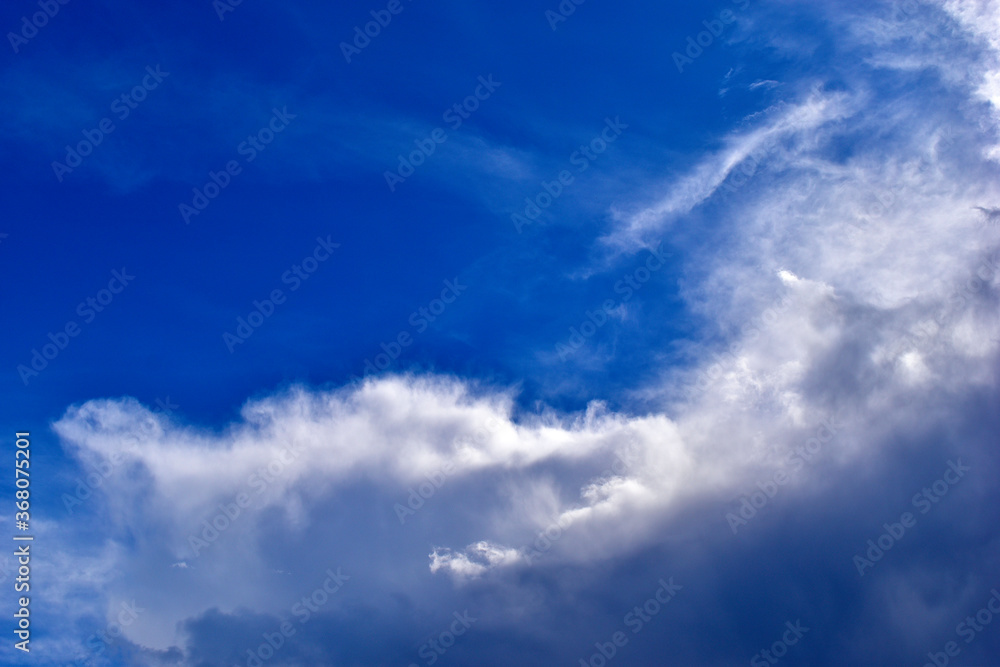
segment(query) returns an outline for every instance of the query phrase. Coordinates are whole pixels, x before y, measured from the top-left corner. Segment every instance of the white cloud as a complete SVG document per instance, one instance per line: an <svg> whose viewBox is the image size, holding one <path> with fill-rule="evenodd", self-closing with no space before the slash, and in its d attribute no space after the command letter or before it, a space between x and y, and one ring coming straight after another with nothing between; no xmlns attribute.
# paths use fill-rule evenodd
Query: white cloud
<svg viewBox="0 0 1000 667"><path fill-rule="evenodd" d="M332 567L341 556L360 569L355 578L410 592L434 584L397 573L448 574L460 581L500 576L526 566L537 537L556 521L562 531L545 556L555 562L599 562L662 539L662 525L696 502L730 498L776 469L834 413L841 424L825 465L802 473L798 486L833 469L877 458L890 435L917 432L941 414L940 395L956 396L973 386L996 386L998 268L996 228L982 227L976 206L996 207L1000 191L993 166L978 158L982 136L948 115L968 94L996 102L994 72L969 91L954 77L943 84L952 95L940 101L902 96L885 101L861 84L848 93L814 89L747 122L753 128L730 136L724 148L620 214L605 240L619 252L639 248L714 197L733 168L754 151L769 150L762 172L725 204L721 239L703 247L690 240L681 294L692 314L701 318L704 339L688 343L691 367L662 366L659 380L635 392L648 409L617 413L594 401L584 413L520 412L512 392L443 376L390 376L331 391L298 388L245 405L241 422L215 432L174 423L129 399L91 401L68 411L55 430L82 461L122 456L129 462L105 482L106 517L120 538L106 556L118 575L116 585L65 559L68 580L93 581L95 588L157 601L128 632L131 639L161 649L177 641L176 624L213 606L273 612L288 608L287 582L269 583L266 574ZM414 522L400 527L392 508L412 486L448 467L455 470ZM194 560L190 536L243 492L255 503ZM947 10L996 49L995 3L949 2ZM337 538L309 555L277 553L271 542L330 534ZM131 449L125 436L148 424L140 447ZM831 147L848 137L856 149L844 156ZM628 464L607 472L626 451Z"/></svg>
<svg viewBox="0 0 1000 667"><path fill-rule="evenodd" d="M797 105L780 105L765 112L771 120L759 128L729 137L724 149L703 159L686 175L680 177L654 205L644 207L633 213L613 211L617 226L604 240L611 246L631 250L642 247L651 240L649 235L660 232L712 196L737 165L755 153L774 150L776 144L786 138L805 135L812 136L818 128L847 114L852 101L842 94L816 92Z"/></svg>
<svg viewBox="0 0 1000 667"><path fill-rule="evenodd" d="M494 568L523 562L524 558L519 550L500 546L487 541L480 541L467 547L462 552L454 553L450 548L436 548L430 555L431 562L430 567L431 572L447 571L459 581L477 578Z"/></svg>

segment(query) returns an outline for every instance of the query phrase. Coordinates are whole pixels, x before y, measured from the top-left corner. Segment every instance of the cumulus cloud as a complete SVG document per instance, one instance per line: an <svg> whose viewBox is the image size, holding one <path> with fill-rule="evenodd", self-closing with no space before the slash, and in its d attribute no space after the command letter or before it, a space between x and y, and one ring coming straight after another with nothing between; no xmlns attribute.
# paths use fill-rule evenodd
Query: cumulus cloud
<svg viewBox="0 0 1000 667"><path fill-rule="evenodd" d="M349 609L384 631L400 614L473 601L494 614L483 626L500 635L553 602L545 587L579 592L556 568L576 573L607 567L624 577L633 562L662 569L664 560L703 580L677 597L705 615L743 575L714 548L733 535L723 516L781 470L796 505L778 504L782 520L813 539L799 554L820 560L870 536L853 534L844 517L873 506L888 520L928 471L921 467L894 477L891 463L918 451L937 460L958 452L977 456L981 471L993 470L986 406L997 397L999 245L995 226L982 226L1000 200L995 170L997 4L954 1L935 9L939 21L953 21L964 30L949 40L979 49L955 51L978 66L972 79L957 74L954 64L926 59L925 39L897 40L878 16L851 31L854 49L876 43L900 57L863 58L846 85L816 84L753 118L679 178L614 211L603 244L624 255L668 234L686 260L680 292L698 335L649 354L658 378L634 389L632 409L615 412L596 400L581 414L521 406L511 389L436 375L392 375L330 390L297 387L246 403L239 422L211 431L156 415L132 399L88 401L67 411L54 430L83 463L125 460L105 482L102 504L89 505L114 527L106 562L114 563L117 579L99 581L116 601L127 593L148 602L149 611L125 632L136 645L167 652L218 627L250 643L315 587L309 578L340 564L353 577L322 618L342 629ZM932 605L906 613L931 592L932 557L908 564L918 575L852 593L867 619L888 606L896 624L924 628L955 617L993 571L976 572ZM882 90L866 77L883 67L948 69L932 95ZM784 526L761 518L760 537L747 537L740 548L770 568L784 563L765 552ZM974 546L982 530L966 525L949 534L968 554L995 555L995 546ZM779 586L795 597L823 586L814 573ZM993 105L970 128L956 110L956 102ZM722 188L751 155L762 155L739 189ZM710 238L683 234L681 222L714 220ZM970 482L966 507L986 499L988 491ZM293 574L302 591L274 578L276 570ZM851 625L858 655L871 644ZM138 447L126 436L142 431Z"/></svg>
<svg viewBox="0 0 1000 667"><path fill-rule="evenodd" d="M481 541L467 547L464 551L455 554L448 548L436 549L432 552L430 568L431 572L442 570L448 571L458 579L473 578L478 578L491 569L521 561L523 557L517 549L507 548L485 541Z"/></svg>

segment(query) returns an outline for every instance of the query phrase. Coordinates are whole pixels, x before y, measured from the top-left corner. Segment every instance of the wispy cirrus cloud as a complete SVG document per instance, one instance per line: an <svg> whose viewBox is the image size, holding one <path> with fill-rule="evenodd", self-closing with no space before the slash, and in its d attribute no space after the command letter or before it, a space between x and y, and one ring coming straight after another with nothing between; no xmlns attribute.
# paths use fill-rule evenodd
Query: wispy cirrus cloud
<svg viewBox="0 0 1000 667"><path fill-rule="evenodd" d="M133 399L89 401L72 408L54 425L69 452L86 461L121 455L130 462L106 481L105 499L87 506L109 528L114 579L77 577L106 604L129 595L156 603L125 632L135 647L209 665L240 659L313 588L308 578L336 565L353 574L287 659L409 661L445 617L475 606L476 626L462 641L484 654L512 636L545 648L530 660L550 660L606 636L605 623L572 628L585 606L594 616L617 624L634 599L646 600L651 570L684 577L684 595L670 605L671 655L698 664L730 664L774 628L752 628L759 613L805 616L812 631L800 648L824 664L921 656L996 576L995 449L1000 270L996 229L980 223L1000 202L993 161L994 6L988 2L932 5L907 20L952 21L964 31L899 39L881 15L851 16L853 38L840 47L853 55L839 80L800 79L773 91L785 100L741 121L718 141L723 148L690 157L690 167L671 182L630 188L612 213L604 236L589 242L612 256L602 266L666 238L681 265L679 288L687 337L658 342L643 352L644 380L613 396L615 407L595 398L584 411L561 410L521 399L507 386L430 373L388 375L338 389L299 386L247 401L238 419L212 429L154 415ZM972 466L966 483L879 565L878 580L859 584L850 558L950 457L962 455ZM653 325L644 306L665 297L653 283L604 333ZM750 523L734 534L725 516L787 476ZM394 506L427 480L441 480L402 526ZM752 179L734 193L721 187L748 156L767 151ZM822 633L846 638L835 654L808 642ZM124 448L122 434L151 423L138 450ZM356 636L388 637L386 648L360 647ZM927 56L939 50L961 56L955 63ZM280 573L291 572L303 590L291 590ZM884 86L884 70L893 68L899 84ZM636 664L656 664L652 648Z"/></svg>

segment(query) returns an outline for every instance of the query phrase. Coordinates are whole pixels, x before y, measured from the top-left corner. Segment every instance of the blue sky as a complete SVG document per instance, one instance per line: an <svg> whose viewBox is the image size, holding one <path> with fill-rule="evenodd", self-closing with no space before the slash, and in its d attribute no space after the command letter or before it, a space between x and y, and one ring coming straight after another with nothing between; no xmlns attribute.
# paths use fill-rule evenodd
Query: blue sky
<svg viewBox="0 0 1000 667"><path fill-rule="evenodd" d="M181 2L18 2L0 10L8 49L0 61L4 220L0 224L4 451L13 459L16 432L31 431L33 533L31 654L0 645L0 663L29 665L681 665L1000 664L1000 630L989 605L1000 606L996 499L998 402L1000 6L993 0L815 3L755 0L690 3L513 2L497 5L401 0L374 4ZM14 559L0 559L4 613L15 611ZM3 491L13 500L13 463Z"/></svg>

